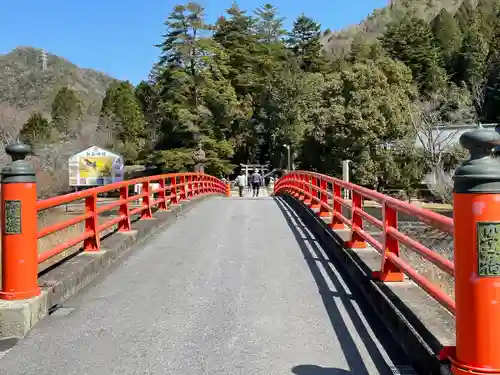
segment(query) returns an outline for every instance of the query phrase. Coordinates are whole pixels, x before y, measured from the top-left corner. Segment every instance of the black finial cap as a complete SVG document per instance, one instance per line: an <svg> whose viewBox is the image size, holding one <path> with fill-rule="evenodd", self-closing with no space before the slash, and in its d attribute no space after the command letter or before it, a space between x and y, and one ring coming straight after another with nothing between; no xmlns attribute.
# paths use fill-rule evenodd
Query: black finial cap
<svg viewBox="0 0 500 375"><path fill-rule="evenodd" d="M11 157L13 161L22 160L24 160L27 156L31 154L31 148L29 145L22 143L15 143L17 144L12 144L7 146L5 149L6 153Z"/></svg>
<svg viewBox="0 0 500 375"><path fill-rule="evenodd" d="M466 161L456 170L453 178L454 182L454 193L500 193L500 161L493 157L493 149L500 145L500 133L479 127L474 130L464 133L460 138L460 144L470 152L470 159Z"/></svg>
<svg viewBox="0 0 500 375"><path fill-rule="evenodd" d="M36 172L32 164L25 160L27 156L31 154L31 150L30 146L23 143L9 144L5 149L6 153L12 158L12 162L4 167L1 172L2 178L2 184L13 183L32 183L36 182Z"/></svg>

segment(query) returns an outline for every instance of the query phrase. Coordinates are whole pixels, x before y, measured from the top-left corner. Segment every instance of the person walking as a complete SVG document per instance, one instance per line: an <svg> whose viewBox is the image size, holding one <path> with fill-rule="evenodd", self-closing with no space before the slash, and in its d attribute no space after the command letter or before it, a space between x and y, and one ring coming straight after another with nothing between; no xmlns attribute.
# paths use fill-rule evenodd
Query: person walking
<svg viewBox="0 0 500 375"><path fill-rule="evenodd" d="M260 187L261 186L263 181L262 177L259 173L259 169L255 169L254 173L250 176L252 177L250 178L253 190L253 197L258 197L259 193Z"/></svg>
<svg viewBox="0 0 500 375"><path fill-rule="evenodd" d="M244 189L247 184L246 179L245 173L243 170L241 171L239 177L238 175L235 182L238 187L239 193L239 197L243 197L243 193Z"/></svg>

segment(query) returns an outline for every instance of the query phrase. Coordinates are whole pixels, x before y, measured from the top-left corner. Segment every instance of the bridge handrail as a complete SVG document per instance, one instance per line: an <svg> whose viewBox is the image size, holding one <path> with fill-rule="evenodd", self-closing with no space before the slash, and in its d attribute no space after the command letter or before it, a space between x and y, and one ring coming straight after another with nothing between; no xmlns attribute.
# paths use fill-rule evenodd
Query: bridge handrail
<svg viewBox="0 0 500 375"><path fill-rule="evenodd" d="M318 208L320 216L332 216L332 221L330 225L332 229L343 229L345 224L350 228L352 237L347 246L351 248L365 247L367 242L381 254L381 269L372 275L376 278L383 281L402 281L405 274L450 312L455 314L455 302L446 292L419 273L408 263L399 257L399 247L400 243L406 246L448 274L454 277L454 263L398 230L397 212L413 216L424 223L449 234L453 234L453 220L443 215L382 194L378 192L320 173L299 170L287 173L275 183L275 194L287 193L301 200L311 208ZM383 219L379 220L363 210L363 199L370 199L380 204L383 212ZM381 243L363 229L363 219L382 230L383 243ZM341 197L341 187L352 192L352 204ZM351 219L346 218L342 213L342 206L350 209ZM332 200L331 205L328 198Z"/></svg>
<svg viewBox="0 0 500 375"><path fill-rule="evenodd" d="M39 253L38 258L38 264L42 263L83 241L83 250L88 251L98 251L100 247L100 233L113 226L118 224L118 230L122 232L131 230L130 217L139 214L141 219L152 219L152 209L157 208L161 210L167 210L169 205L201 195L214 194L226 195L226 185L220 180L210 175L199 173L172 173L138 178L114 183L77 192L37 201L36 208L38 212L80 200L85 199L85 209L83 214L71 218L40 229L37 233L37 240L85 221L85 229L82 233L50 249ZM99 194L112 192L119 191L119 199L104 205L97 205ZM100 214L110 211L119 208L119 216L99 223ZM142 193L129 195L129 188L138 184L142 184ZM142 199L141 206L130 209L128 204ZM151 190L151 183L159 183L159 188ZM152 198L155 194L159 195L157 199Z"/></svg>

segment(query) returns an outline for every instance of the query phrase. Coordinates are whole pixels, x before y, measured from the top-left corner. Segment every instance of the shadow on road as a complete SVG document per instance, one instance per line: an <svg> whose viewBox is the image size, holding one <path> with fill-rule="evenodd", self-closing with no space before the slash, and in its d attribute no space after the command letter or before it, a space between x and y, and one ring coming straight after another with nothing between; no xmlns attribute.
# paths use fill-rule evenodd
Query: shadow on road
<svg viewBox="0 0 500 375"><path fill-rule="evenodd" d="M298 375L345 375L352 374L352 372L346 370L333 368L326 368L314 365L300 365L292 368L292 373Z"/></svg>
<svg viewBox="0 0 500 375"><path fill-rule="evenodd" d="M314 235L286 202L280 198L275 198L302 251L307 264L316 283L324 305L350 370L348 371L332 368L323 368L312 365L297 366L292 369L294 374L313 375L343 374L372 375L365 364L370 358L376 368L378 374L393 374L392 369L398 366L407 364L406 357L379 320L370 316L371 310L355 287L351 289L346 283L348 279L335 258L329 258ZM365 346L366 352L362 354L359 349ZM365 358L367 351L369 358ZM371 328L370 333L367 327Z"/></svg>

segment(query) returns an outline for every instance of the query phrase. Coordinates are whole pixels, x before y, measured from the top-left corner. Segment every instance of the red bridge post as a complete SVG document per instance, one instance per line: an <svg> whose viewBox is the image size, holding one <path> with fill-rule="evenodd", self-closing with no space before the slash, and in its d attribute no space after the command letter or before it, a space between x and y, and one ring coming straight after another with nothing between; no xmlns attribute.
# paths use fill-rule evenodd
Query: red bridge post
<svg viewBox="0 0 500 375"><path fill-rule="evenodd" d="M449 349L449 358L451 362L453 374L500 374L500 346L498 340L500 336L500 162L490 156L492 148L500 144L500 135L490 130L480 128L461 135L460 144L470 152L470 159L457 169L454 176L454 236L456 321L456 348Z"/></svg>
<svg viewBox="0 0 500 375"><path fill-rule="evenodd" d="M36 174L32 165L24 160L31 152L30 147L24 144L18 143L6 147L6 152L12 157L12 163L3 168L1 172L2 178L1 200L2 246L2 288L0 292L0 299L9 300L18 300L39 296L38 275L37 230L37 201Z"/></svg>

